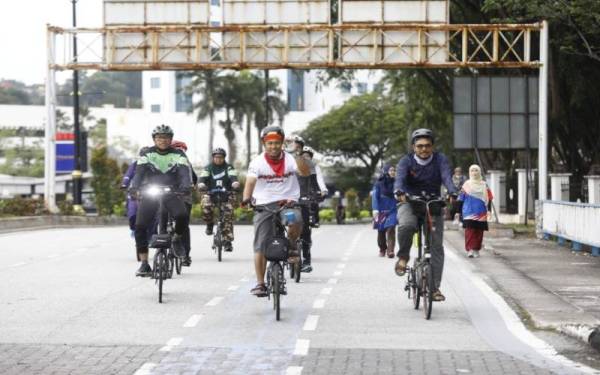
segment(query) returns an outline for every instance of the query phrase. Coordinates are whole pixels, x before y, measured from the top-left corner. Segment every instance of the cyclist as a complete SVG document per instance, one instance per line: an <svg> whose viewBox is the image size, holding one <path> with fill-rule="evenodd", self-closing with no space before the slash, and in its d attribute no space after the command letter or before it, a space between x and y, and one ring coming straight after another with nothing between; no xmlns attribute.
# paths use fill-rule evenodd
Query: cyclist
<svg viewBox="0 0 600 375"><path fill-rule="evenodd" d="M131 236L134 237L135 231L135 224L138 204L136 199L129 194L127 194L126 201L126 206L127 214L129 225L131 232ZM137 160L134 160L129 166L127 170L122 179L120 188L123 190L127 190L135 174L137 164ZM139 156L142 156L146 151L148 147L143 147L139 152Z"/></svg>
<svg viewBox="0 0 600 375"><path fill-rule="evenodd" d="M191 237L190 233L189 222L185 230L183 237L184 246L186 251L186 255L182 262L182 265L187 267L191 266L191 262L192 262L190 254L191 250ZM191 211L193 203L193 198L190 190L190 193L183 196L183 200L185 204L188 214L188 218L191 214ZM171 144L173 148L181 151L185 154L188 150L186 143L181 141L173 140ZM198 182L198 178L190 163L188 158L188 163L190 166L192 182L193 185L196 186ZM187 160L187 154L186 157Z"/></svg>
<svg viewBox="0 0 600 375"><path fill-rule="evenodd" d="M434 151L434 144L435 138L433 132L428 129L417 129L412 134L412 139L413 152L405 156L398 162L396 170L396 178L394 186L395 195L400 204L398 208L398 227L397 231L399 248L398 254L398 260L395 265L395 272L400 276L404 275L409 259L413 237L417 230L417 216L413 213L412 208L407 199L407 195L420 195L424 193L439 197L442 183L453 197L457 192L452 180L452 171L445 155ZM433 276L436 290L433 295L434 301L444 301L445 297L439 289L441 282L444 262L443 231L444 224L442 215L433 216L433 224L435 228L433 232L431 249Z"/></svg>
<svg viewBox="0 0 600 375"><path fill-rule="evenodd" d="M254 159L249 165L242 201L243 206L247 206L254 200L256 205L265 205L270 210L275 210L282 201L290 202L297 202L300 197L300 190L296 173L307 177L310 173L310 169L305 159L298 155L293 156L283 150L285 134L282 128L278 126L268 126L261 130L261 138L265 151ZM254 261L257 284L250 292L258 297L267 297L267 290L264 281L267 262L264 256L264 242L274 235L271 222L273 214L267 210L255 213L254 220ZM296 263L300 260L296 243L302 228L301 212L297 209L286 209L281 214L283 223L288 226L288 235L290 242L289 263ZM295 217L294 221L288 220L288 216Z"/></svg>
<svg viewBox="0 0 600 375"><path fill-rule="evenodd" d="M155 145L146 150L137 162L136 172L129 189L131 195L139 197L141 188L151 184L165 185L172 186L176 192L185 195L190 194L192 184L191 175L191 168L185 154L181 151L171 147L174 132L168 125L158 125L152 132L152 137ZM141 261L141 267L136 271L136 276L150 276L152 271L148 263L148 240L146 233L148 226L154 221L158 208L158 201L150 199L141 199L138 206L135 230L136 247ZM185 248L182 238L189 223L189 216L183 199L177 195L169 195L163 198L165 207L175 220L175 234L173 238L173 246L177 257L185 257Z"/></svg>
<svg viewBox="0 0 600 375"><path fill-rule="evenodd" d="M311 147L305 146L301 150L301 155L306 161L310 168L310 176L305 176L297 175L300 191L301 201L306 202L301 208L303 223L303 227L301 235L302 243L302 249L303 263L301 267L301 272L309 273L313 270L311 263L312 229L316 223L315 215L318 215L318 201L322 198L323 194L319 185L317 177L317 165L311 160L314 153Z"/></svg>
<svg viewBox="0 0 600 375"><path fill-rule="evenodd" d="M311 182L314 189L314 195L317 199L313 200L311 203L311 209L310 211L311 217L310 223L311 227L317 228L320 226L319 219L319 201L321 201L328 195L328 190L324 181L323 175L321 169L317 163L313 159L315 151L309 146L305 146L302 152L302 156L308 160L312 161L314 166L314 174L311 168Z"/></svg>
<svg viewBox="0 0 600 375"><path fill-rule="evenodd" d="M240 185L237 172L232 166L225 162L226 152L223 148L217 148L212 151L212 162L201 172L199 188L202 191L209 191L218 188L222 188L228 191L237 191ZM233 250L232 244L234 239L233 222L233 210L235 202L235 196L231 194L227 203L220 208L224 210L224 225L222 229L222 233L224 242L224 250L230 252ZM214 219L214 205L209 194L205 194L202 199L203 213L203 218L206 224L206 235L213 235Z"/></svg>

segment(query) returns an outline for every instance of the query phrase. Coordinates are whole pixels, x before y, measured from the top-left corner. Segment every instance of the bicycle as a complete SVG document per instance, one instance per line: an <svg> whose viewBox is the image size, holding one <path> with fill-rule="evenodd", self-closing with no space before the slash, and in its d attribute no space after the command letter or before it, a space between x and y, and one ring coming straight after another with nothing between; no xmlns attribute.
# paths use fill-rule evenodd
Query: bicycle
<svg viewBox="0 0 600 375"><path fill-rule="evenodd" d="M309 226L309 231L312 231L313 223L310 218L311 214L313 214L312 207L317 200L318 202L318 198L311 196L301 196L298 205L303 212L303 220L306 219L303 223L303 226ZM289 268L290 278L295 280L296 283L299 283L301 278L302 258L302 254L303 246L305 242L301 235L297 241L297 247L299 251L300 261ZM307 218L304 218L304 210L307 210L308 212Z"/></svg>
<svg viewBox="0 0 600 375"><path fill-rule="evenodd" d="M158 199L159 206L157 214L158 220L158 233L152 236L149 246L151 248L156 249L153 259L153 266L152 277L155 281L158 287L158 302L162 304L163 290L163 285L165 280L172 277L174 267L179 275L181 272L181 260L176 256L172 247L172 239L174 231L173 220L170 214L165 210L164 203L164 198L166 195L175 194L170 186L151 185L141 193L144 196L153 199Z"/></svg>
<svg viewBox="0 0 600 375"><path fill-rule="evenodd" d="M223 246L225 242L223 238L222 230L224 225L224 205L229 201L229 197L235 193L230 192L221 187L210 190L208 193L211 198L212 203L219 208L219 215L218 220L216 224L216 229L214 233L213 240L212 248L217 254L218 261L221 262L222 258Z"/></svg>
<svg viewBox="0 0 600 375"><path fill-rule="evenodd" d="M413 263L413 266L408 268L405 289L408 293L408 299L412 297L414 309L418 311L421 297L423 300L423 308L425 319L429 320L431 318L433 302L433 295L436 290L433 274L431 259L432 230L433 230L432 216L438 216L446 203L439 197L431 195L423 194L420 196L411 195L407 196L408 201L418 219L417 244L418 253Z"/></svg>
<svg viewBox="0 0 600 375"><path fill-rule="evenodd" d="M289 247L289 241L287 237L287 228L283 223L280 215L283 210L291 208L298 207L297 203L292 205L281 205L281 206L274 210L270 209L266 206L254 206L254 211L259 212L265 211L272 213L273 237L268 239L265 243L265 257L268 261L266 277L266 281L267 295L269 299L273 296L273 308L275 311L277 321L280 321L281 295L287 295L286 282L284 274L284 268L291 266L287 263Z"/></svg>

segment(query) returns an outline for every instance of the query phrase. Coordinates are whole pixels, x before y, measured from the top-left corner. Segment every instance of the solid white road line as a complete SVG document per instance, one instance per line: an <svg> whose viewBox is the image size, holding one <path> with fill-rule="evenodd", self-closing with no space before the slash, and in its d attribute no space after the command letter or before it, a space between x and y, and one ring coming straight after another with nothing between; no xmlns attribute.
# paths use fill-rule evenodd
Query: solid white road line
<svg viewBox="0 0 600 375"><path fill-rule="evenodd" d="M286 375L301 375L303 367L299 366L291 366L286 369Z"/></svg>
<svg viewBox="0 0 600 375"><path fill-rule="evenodd" d="M310 340L302 339L298 339L296 342L295 348L293 354L294 355L299 355L303 356L307 355L309 348L310 344Z"/></svg>
<svg viewBox="0 0 600 375"><path fill-rule="evenodd" d="M16 263L9 266L7 267L18 267L28 264L25 262L18 262L20 263Z"/></svg>
<svg viewBox="0 0 600 375"><path fill-rule="evenodd" d="M328 288L323 288L321 292L319 293L325 295L330 295L332 291L332 288L330 287L326 287Z"/></svg>
<svg viewBox="0 0 600 375"><path fill-rule="evenodd" d="M312 331L316 330L319 318L319 315L309 315L306 320L304 325L303 328L304 331Z"/></svg>
<svg viewBox="0 0 600 375"><path fill-rule="evenodd" d="M199 314L194 314L196 315L192 315L184 324L183 327L188 328L195 327L203 317L203 315Z"/></svg>
<svg viewBox="0 0 600 375"><path fill-rule="evenodd" d="M215 297L205 304L205 306L215 306L219 304L223 299L223 297L218 296L220 297Z"/></svg>
<svg viewBox="0 0 600 375"><path fill-rule="evenodd" d="M318 299L314 301L313 306L314 309L322 309L324 307L326 300L324 299Z"/></svg>

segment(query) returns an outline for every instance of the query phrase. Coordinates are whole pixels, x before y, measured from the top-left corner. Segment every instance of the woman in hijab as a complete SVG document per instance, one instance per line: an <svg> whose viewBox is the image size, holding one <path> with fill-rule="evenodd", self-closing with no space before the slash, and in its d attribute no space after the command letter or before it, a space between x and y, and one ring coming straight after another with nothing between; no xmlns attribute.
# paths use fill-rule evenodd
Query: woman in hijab
<svg viewBox="0 0 600 375"><path fill-rule="evenodd" d="M374 186L372 192L372 204L374 227L378 232L378 238L379 256L383 257L387 254L388 258L394 258L395 254L394 250L395 242L395 228L397 224L397 205L393 192L396 173L395 168L390 163L386 163L383 168L380 176Z"/></svg>
<svg viewBox="0 0 600 375"><path fill-rule="evenodd" d="M469 169L469 179L463 184L459 199L462 203L463 226L465 229L465 247L468 258L478 257L482 246L483 236L483 232L488 230L488 225L487 220L488 212L491 208L492 194L486 183L482 178L481 169L478 165L471 165Z"/></svg>

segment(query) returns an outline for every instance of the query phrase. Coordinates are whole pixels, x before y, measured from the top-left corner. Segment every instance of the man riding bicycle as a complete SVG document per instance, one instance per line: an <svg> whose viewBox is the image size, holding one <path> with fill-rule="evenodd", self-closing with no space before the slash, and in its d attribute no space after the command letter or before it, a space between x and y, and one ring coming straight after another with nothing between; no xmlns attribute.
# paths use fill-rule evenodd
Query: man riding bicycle
<svg viewBox="0 0 600 375"><path fill-rule="evenodd" d="M399 276L403 276L410 257L410 251L414 235L417 231L418 217L414 214L408 199L409 195L420 196L424 193L429 196L439 197L442 183L453 197L457 192L452 180L452 172L447 157L441 153L434 151L434 143L435 139L432 131L428 129L417 129L412 134L412 140L413 152L403 157L397 164L394 188L396 198L400 202L397 215L398 219L398 226L397 233L399 248L395 271ZM444 262L443 231L444 226L442 213L432 217L435 230L432 236L432 243L431 247L433 276L436 290L433 295L434 301L444 301L445 297L439 289L441 282Z"/></svg>
<svg viewBox="0 0 600 375"><path fill-rule="evenodd" d="M223 148L217 148L212 151L212 163L207 166L201 173L199 187L200 191L209 192L217 189L229 192L238 190L240 185L238 181L237 171L232 166L225 162L226 152ZM227 202L218 208L223 210L224 224L222 230L222 234L224 242L224 251L231 252L233 249L232 244L234 240L233 223L233 210L235 202L235 196L230 194ZM206 224L206 235L213 235L214 219L214 207L215 205L210 194L205 194L202 199L203 213L203 219Z"/></svg>
<svg viewBox="0 0 600 375"><path fill-rule="evenodd" d="M250 292L258 297L267 297L267 290L264 280L267 263L264 253L265 249L265 242L273 236L272 213L282 202L297 202L300 197L300 190L296 173L306 177L311 173L307 162L299 155L293 156L283 150L285 138L285 134L282 128L278 126L268 126L261 131L261 140L266 151L258 156L249 164L243 196L243 205L247 206L255 200L254 204L268 207L254 215L254 261L257 284ZM288 263L296 263L300 260L296 242L302 230L302 222L300 210L290 208L281 212L282 222L287 225L290 247ZM292 222L287 221L290 216L296 219Z"/></svg>
<svg viewBox="0 0 600 375"><path fill-rule="evenodd" d="M175 234L173 238L173 246L176 256L183 258L186 252L183 239L186 229L189 224L189 215L183 197L190 194L192 185L191 174L191 167L184 152L171 147L174 132L168 125L159 125L153 130L152 135L155 146L149 148L142 153L137 163L136 172L129 190L131 195L140 199L136 218L135 231L136 247L142 266L136 271L136 276L150 276L152 271L148 261L148 246L147 229L154 221L159 205L157 200L142 198L140 192L145 187L153 184L172 187L179 194L167 195L164 199L164 205L175 221Z"/></svg>

